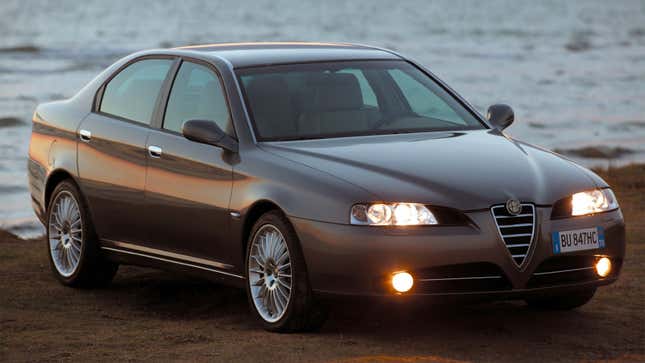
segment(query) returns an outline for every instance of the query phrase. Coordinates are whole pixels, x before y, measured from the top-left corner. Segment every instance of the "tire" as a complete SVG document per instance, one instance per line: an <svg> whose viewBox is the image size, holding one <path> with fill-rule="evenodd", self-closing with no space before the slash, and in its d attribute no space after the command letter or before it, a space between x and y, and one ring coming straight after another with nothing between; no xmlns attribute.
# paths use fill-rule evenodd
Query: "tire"
<svg viewBox="0 0 645 363"><path fill-rule="evenodd" d="M320 328L326 319L326 309L314 299L308 279L305 261L300 248L298 238L292 226L285 216L278 211L270 211L261 216L254 225L249 236L247 246L245 267L247 280L246 287L249 304L254 314L262 323L266 330L285 333L316 330ZM286 299L285 292L289 293Z"/></svg>
<svg viewBox="0 0 645 363"><path fill-rule="evenodd" d="M545 295L536 297L527 298L526 301L529 306L530 307L542 310L569 310L577 308L589 302L595 294L596 288L587 289L573 292Z"/></svg>
<svg viewBox="0 0 645 363"><path fill-rule="evenodd" d="M111 281L116 273L118 265L105 259L101 254L98 240L85 201L77 187L71 180L64 180L57 185L52 193L48 205L46 225L46 242L51 269L56 278L65 286L89 288L107 286Z"/></svg>

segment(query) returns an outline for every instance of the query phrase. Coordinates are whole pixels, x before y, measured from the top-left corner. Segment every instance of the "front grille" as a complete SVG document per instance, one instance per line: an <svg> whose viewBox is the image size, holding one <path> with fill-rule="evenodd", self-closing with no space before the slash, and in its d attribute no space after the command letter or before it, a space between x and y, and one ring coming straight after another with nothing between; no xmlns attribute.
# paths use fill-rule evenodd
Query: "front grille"
<svg viewBox="0 0 645 363"><path fill-rule="evenodd" d="M519 266L524 262L529 251L534 238L535 220L535 209L533 205L527 203L522 205L522 209L519 215L511 215L507 210L504 204L491 207L491 211L496 223L498 230L510 253L514 262Z"/></svg>

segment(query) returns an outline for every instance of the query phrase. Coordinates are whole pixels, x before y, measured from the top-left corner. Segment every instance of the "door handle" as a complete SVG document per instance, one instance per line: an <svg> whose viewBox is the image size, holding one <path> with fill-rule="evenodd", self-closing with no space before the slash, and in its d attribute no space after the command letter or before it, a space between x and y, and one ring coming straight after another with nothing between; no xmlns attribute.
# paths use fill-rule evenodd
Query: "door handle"
<svg viewBox="0 0 645 363"><path fill-rule="evenodd" d="M79 132L79 136L80 140L84 142L88 142L90 141L92 136L90 131L84 129L80 129Z"/></svg>
<svg viewBox="0 0 645 363"><path fill-rule="evenodd" d="M149 145L148 148L149 155L154 158L160 158L162 154L162 150L160 147L153 145Z"/></svg>

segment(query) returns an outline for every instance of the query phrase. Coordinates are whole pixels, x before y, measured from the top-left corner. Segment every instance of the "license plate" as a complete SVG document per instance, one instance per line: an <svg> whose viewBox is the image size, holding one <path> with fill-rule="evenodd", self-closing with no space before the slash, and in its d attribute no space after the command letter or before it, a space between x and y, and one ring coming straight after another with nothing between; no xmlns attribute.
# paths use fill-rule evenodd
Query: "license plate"
<svg viewBox="0 0 645 363"><path fill-rule="evenodd" d="M591 228L573 230L556 232L552 232L553 250L556 255L557 254L585 250L605 248L604 231L602 227L595 227Z"/></svg>

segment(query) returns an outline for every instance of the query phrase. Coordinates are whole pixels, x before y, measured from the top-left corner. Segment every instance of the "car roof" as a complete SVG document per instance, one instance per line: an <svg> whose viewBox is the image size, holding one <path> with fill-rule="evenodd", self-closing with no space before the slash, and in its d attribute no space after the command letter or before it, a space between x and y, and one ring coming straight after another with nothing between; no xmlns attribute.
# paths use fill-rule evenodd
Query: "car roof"
<svg viewBox="0 0 645 363"><path fill-rule="evenodd" d="M342 43L300 42L250 42L248 43L223 43L196 45L174 48L186 52L198 52L204 54L216 56L225 59L232 64L234 68L240 68L279 64L316 62L321 61L354 60L386 60L401 59L398 55L388 50L361 45Z"/></svg>

